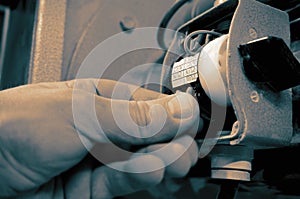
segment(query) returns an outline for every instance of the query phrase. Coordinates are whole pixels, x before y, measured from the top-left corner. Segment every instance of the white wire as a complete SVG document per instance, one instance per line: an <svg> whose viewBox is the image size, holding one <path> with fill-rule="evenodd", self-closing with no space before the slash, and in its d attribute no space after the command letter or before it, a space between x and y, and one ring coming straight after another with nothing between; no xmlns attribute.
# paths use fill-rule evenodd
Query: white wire
<svg viewBox="0 0 300 199"><path fill-rule="evenodd" d="M191 33L187 36L186 37L184 40L183 45L184 50L186 53L186 54L190 55L194 55L199 52L202 48L204 46L200 46L200 48L196 49L197 50L192 49L188 46L190 41L191 41L192 38L198 35L205 34L207 34L217 36L222 36L222 34L214 31L204 30L199 30L195 31Z"/></svg>

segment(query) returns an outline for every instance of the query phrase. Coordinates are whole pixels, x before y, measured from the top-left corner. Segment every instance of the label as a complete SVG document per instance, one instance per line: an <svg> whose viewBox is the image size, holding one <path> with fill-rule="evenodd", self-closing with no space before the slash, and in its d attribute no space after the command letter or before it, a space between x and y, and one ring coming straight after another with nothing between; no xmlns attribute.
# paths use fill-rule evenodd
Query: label
<svg viewBox="0 0 300 199"><path fill-rule="evenodd" d="M174 88L187 84L192 83L197 81L198 77L198 60L200 53L196 54L196 55L184 58L178 62L175 62L173 66L172 73L172 78L171 76L172 84L173 88Z"/></svg>

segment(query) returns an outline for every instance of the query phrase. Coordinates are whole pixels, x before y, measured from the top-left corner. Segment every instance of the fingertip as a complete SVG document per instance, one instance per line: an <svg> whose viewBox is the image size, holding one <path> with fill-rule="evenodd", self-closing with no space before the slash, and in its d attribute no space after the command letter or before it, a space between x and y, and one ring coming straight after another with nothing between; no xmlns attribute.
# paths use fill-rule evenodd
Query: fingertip
<svg viewBox="0 0 300 199"><path fill-rule="evenodd" d="M188 154L186 154L186 153L188 149L183 146L182 144L176 143L171 143L169 149L172 154L165 154L164 156L167 160L169 156L170 157L174 160L170 161L169 160L169 165L167 167L166 172L166 176L171 177L176 177L174 178L180 177L184 177L188 172L191 166L191 160Z"/></svg>
<svg viewBox="0 0 300 199"><path fill-rule="evenodd" d="M176 143L178 143L184 146L184 147L187 151L191 160L193 166L197 163L198 157L199 149L197 144L193 138L187 135L185 135L173 141Z"/></svg>
<svg viewBox="0 0 300 199"><path fill-rule="evenodd" d="M195 100L193 96L187 93L179 92L177 92L173 97L167 104L168 110L170 115L169 117L173 120L170 120L174 123L173 126L179 126L180 127L178 132L179 134L188 131L186 130L191 130L194 132L190 132L194 134L195 134L197 130L198 129L194 128L198 123L200 116L199 111L200 113L198 102Z"/></svg>
<svg viewBox="0 0 300 199"><path fill-rule="evenodd" d="M189 152L190 150L190 157L192 162L192 166L193 166L198 162L199 154L199 149L197 144L194 140L192 143Z"/></svg>
<svg viewBox="0 0 300 199"><path fill-rule="evenodd" d="M128 177L129 177L131 182L133 186L138 186L133 188L137 189L140 189L148 186L152 186L156 185L161 182L164 176L165 169L165 165L163 161L159 158L153 155L143 155L129 160L125 166L124 164L124 170L129 173ZM142 185L144 187L138 187Z"/></svg>
<svg viewBox="0 0 300 199"><path fill-rule="evenodd" d="M92 193L95 198L112 198L118 196L126 195L132 193L142 190L145 190L152 186L154 186L161 182L164 176L165 168L163 161L159 158L155 156L151 155L143 155L126 161L120 162L115 162L105 166L100 167L94 170L92 184Z"/></svg>
<svg viewBox="0 0 300 199"><path fill-rule="evenodd" d="M198 155L198 149L196 144L192 138L188 136L184 136L180 138L171 142L171 143L163 145L157 145L151 146L147 148L148 153L150 153L158 157L162 160L163 160L165 165L166 165L165 176L172 177L184 177L188 172L192 166L194 166L197 161Z"/></svg>
<svg viewBox="0 0 300 199"><path fill-rule="evenodd" d="M190 94L182 92L176 92L176 94L172 96L174 97L168 102L168 107L170 112L174 118L183 119L189 119L193 117L198 116L199 110L197 101L193 98Z"/></svg>
<svg viewBox="0 0 300 199"><path fill-rule="evenodd" d="M199 118L199 109L198 102L189 94L181 92L177 92L176 94L171 95L155 100L149 101L147 102L149 109L150 123L147 127L151 127L149 132L160 132L160 134L155 137L151 135L156 134L156 133L149 134L154 138L148 141L160 141L168 139L181 134L185 132L190 131L189 133L195 134L197 130L196 125L198 128Z"/></svg>

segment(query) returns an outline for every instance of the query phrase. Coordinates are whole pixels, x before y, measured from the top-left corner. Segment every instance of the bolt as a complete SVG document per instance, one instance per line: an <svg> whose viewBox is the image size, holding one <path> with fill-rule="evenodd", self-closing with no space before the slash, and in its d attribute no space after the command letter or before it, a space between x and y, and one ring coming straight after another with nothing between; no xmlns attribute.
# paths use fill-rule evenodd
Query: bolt
<svg viewBox="0 0 300 199"><path fill-rule="evenodd" d="M253 91L252 93L251 91L250 97L252 101L253 102L258 103L260 99L259 100L259 95L257 91Z"/></svg>
<svg viewBox="0 0 300 199"><path fill-rule="evenodd" d="M126 31L135 29L137 25L137 23L136 19L130 16L126 16L120 21L120 25L123 31Z"/></svg>
<svg viewBox="0 0 300 199"><path fill-rule="evenodd" d="M254 28L250 28L249 30L249 34L251 38L256 39L258 37L257 32Z"/></svg>

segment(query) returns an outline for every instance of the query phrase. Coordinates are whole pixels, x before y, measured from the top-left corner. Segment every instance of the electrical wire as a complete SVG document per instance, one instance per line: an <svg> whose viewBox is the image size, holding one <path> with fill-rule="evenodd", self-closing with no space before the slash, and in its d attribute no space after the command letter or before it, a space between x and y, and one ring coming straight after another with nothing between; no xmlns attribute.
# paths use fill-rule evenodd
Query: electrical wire
<svg viewBox="0 0 300 199"><path fill-rule="evenodd" d="M189 43L190 43L192 38L196 36L197 36L196 40L202 39L198 37L201 35L211 35L219 37L223 35L222 34L214 31L204 30L198 30L191 33L187 36L185 38L183 44L184 51L189 55L194 55L199 52L200 52L203 47L204 46L201 46L197 49L195 51L195 45L193 45L192 49L190 46L189 48ZM195 42L194 40L193 42Z"/></svg>
<svg viewBox="0 0 300 199"><path fill-rule="evenodd" d="M168 49L168 48L165 43L164 39L165 35L165 30L167 27L172 18L175 14L183 5L192 0L177 0L171 7L170 9L164 16L160 23L159 28L157 34L157 39L159 46L163 49Z"/></svg>

